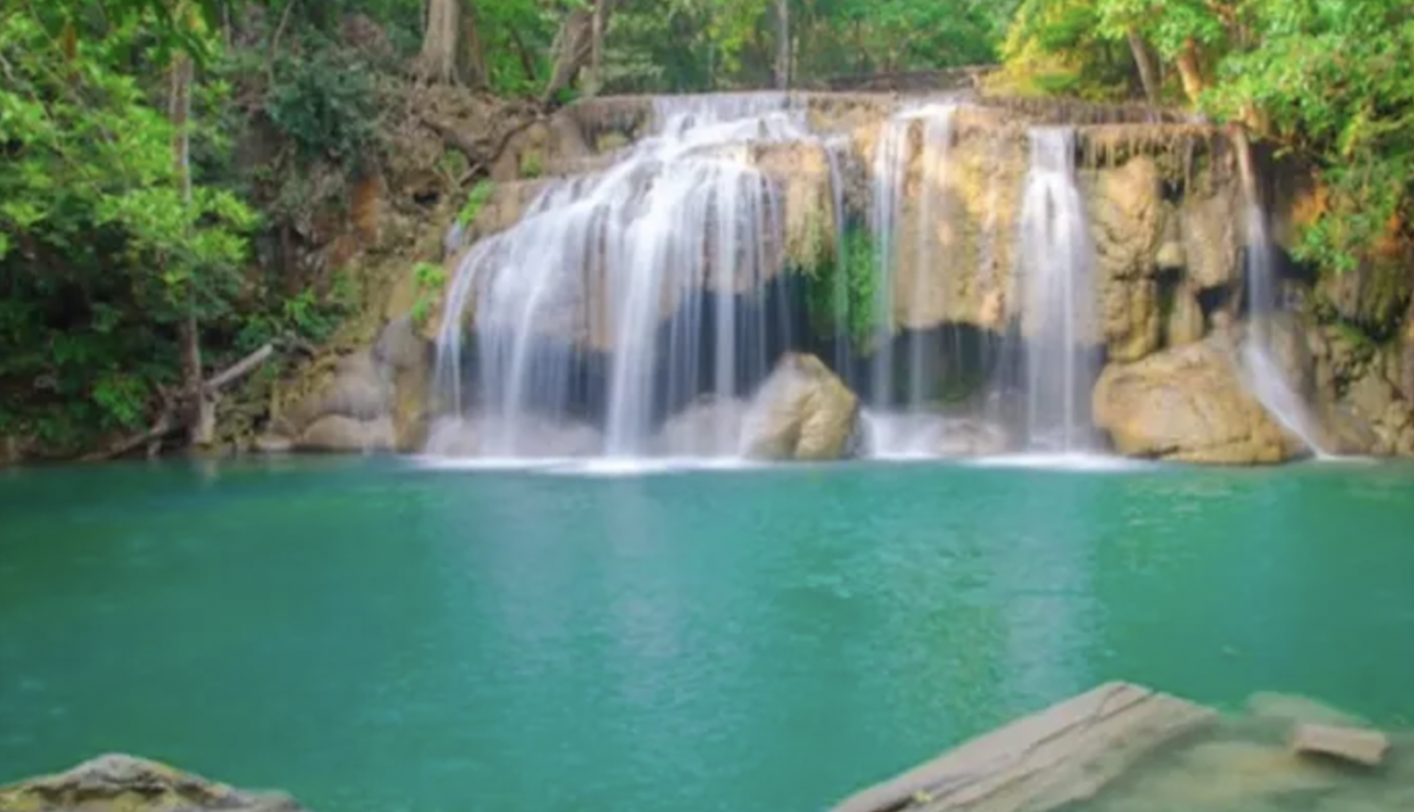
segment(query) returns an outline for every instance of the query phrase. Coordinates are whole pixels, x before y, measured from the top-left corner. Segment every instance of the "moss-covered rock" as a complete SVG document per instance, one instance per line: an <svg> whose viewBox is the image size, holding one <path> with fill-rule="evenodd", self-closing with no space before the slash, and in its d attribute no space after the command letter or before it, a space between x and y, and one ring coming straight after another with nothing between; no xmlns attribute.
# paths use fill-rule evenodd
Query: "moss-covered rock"
<svg viewBox="0 0 1414 812"><path fill-rule="evenodd" d="M202 812L206 810L221 810L225 812L303 812L298 803L285 794L242 791L157 762L120 754L109 754L92 759L62 773L35 778L0 788L0 812Z"/></svg>

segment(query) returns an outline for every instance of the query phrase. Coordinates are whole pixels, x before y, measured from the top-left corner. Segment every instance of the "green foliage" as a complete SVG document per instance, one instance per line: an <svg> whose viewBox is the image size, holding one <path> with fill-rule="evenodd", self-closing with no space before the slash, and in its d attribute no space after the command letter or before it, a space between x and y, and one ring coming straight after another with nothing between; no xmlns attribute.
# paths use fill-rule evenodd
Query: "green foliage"
<svg viewBox="0 0 1414 812"><path fill-rule="evenodd" d="M281 58L274 73L274 81L266 95L264 108L271 119L297 146L305 158L323 158L349 164L367 155L376 145L376 109L373 92L366 65L345 53L329 47L318 47L308 55L298 54Z"/></svg>
<svg viewBox="0 0 1414 812"><path fill-rule="evenodd" d="M0 411L9 430L36 434L62 446L80 443L91 433L132 427L154 398L157 386L173 379L176 324L190 312L205 320L227 317L240 284L239 270L246 258L246 234L257 224L254 212L231 192L197 181L187 201L172 154L176 131L134 65L154 65L179 46L152 35L163 28L152 12L104 18L83 13L92 9L77 3L61 7L71 13L66 36L53 39L40 18L14 13L0 14L0 53L6 81L0 83L0 138L6 158L0 162L0 230L5 248L0 260L6 302L0 309L0 331L9 350L0 359ZM208 134L198 123L190 133L194 141ZM152 86L166 89L159 69Z"/></svg>
<svg viewBox="0 0 1414 812"><path fill-rule="evenodd" d="M1172 86L1187 72L1186 92L1203 112L1220 121L1240 122L1316 169L1321 186L1320 211L1304 225L1297 258L1334 272L1372 266L1379 276L1408 275L1414 200L1414 86L1405 73L1414 59L1414 7L1403 0L1268 0L1240 3L1197 0L1026 0L1010 31L1005 52L1013 86L1099 97L1124 95L1136 87L1128 41L1132 33L1170 67L1170 98L1180 97Z"/></svg>
<svg viewBox="0 0 1414 812"><path fill-rule="evenodd" d="M544 169L543 164L543 156L537 151L527 151L521 155L519 163L519 172L522 178L531 179L539 178L543 173Z"/></svg>
<svg viewBox="0 0 1414 812"><path fill-rule="evenodd" d="M411 317L414 323L420 326L427 322L446 282L446 272L443 267L425 262L418 262L413 269L415 283L418 293L411 312Z"/></svg>
<svg viewBox="0 0 1414 812"><path fill-rule="evenodd" d="M796 269L805 279L805 293L807 313L812 330L820 337L844 337L863 350L872 339L877 331L878 262L877 247L866 229L852 228L846 230L842 243L842 256L821 267Z"/></svg>
<svg viewBox="0 0 1414 812"><path fill-rule="evenodd" d="M458 214L457 222L464 228L470 225L479 215L481 211L493 195L495 190L494 183L488 180L481 180L476 183L471 190L465 203Z"/></svg>

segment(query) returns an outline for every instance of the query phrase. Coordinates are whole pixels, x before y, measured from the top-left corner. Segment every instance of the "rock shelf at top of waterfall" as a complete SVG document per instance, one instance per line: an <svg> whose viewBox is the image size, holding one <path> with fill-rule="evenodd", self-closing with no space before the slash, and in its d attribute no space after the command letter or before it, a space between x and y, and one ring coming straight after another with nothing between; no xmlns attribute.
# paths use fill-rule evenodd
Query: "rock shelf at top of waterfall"
<svg viewBox="0 0 1414 812"><path fill-rule="evenodd" d="M1069 109L961 96L914 99L865 95L744 93L589 101L563 112L561 124L580 140L575 158L545 162L566 174L506 184L470 228L448 235L456 254L437 326L429 453L500 458L685 456L733 458L798 447L791 425L829 424L845 441L810 446L801 456L960 457L1016 452L1069 455L1101 452L1118 436L1123 454L1250 463L1285 458L1284 444L1254 441L1266 428L1194 422L1178 431L1152 430L1149 422L1172 397L1152 371L1182 376L1201 354L1205 386L1245 380L1267 413L1314 445L1315 430L1303 428L1305 390L1275 388L1262 314L1273 310L1265 216L1235 176L1224 134L1192 123L1134 122L1127 112L1084 107L1074 127L1063 124ZM1218 337L1241 316L1247 288L1253 327L1245 344ZM1227 375L1228 347L1246 347L1245 375ZM811 387L767 384L773 378L807 369ZM765 431L751 415L792 415L791 422ZM1251 418L1238 393L1228 414ZM840 390L851 392L861 408L843 408ZM1245 208L1260 215L1244 226L1235 215ZM1180 351L1209 337L1203 353Z"/></svg>

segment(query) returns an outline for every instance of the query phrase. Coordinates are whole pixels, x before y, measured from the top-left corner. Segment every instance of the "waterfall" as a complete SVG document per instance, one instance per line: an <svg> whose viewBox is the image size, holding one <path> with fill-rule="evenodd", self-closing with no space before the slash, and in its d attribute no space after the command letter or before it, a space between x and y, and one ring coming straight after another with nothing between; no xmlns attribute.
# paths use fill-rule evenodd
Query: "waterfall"
<svg viewBox="0 0 1414 812"><path fill-rule="evenodd" d="M1276 281L1276 268L1264 211L1255 194L1255 183L1249 179L1246 217L1247 239L1246 278L1249 301L1249 330L1243 353L1249 389L1271 416L1302 441L1318 459L1333 456L1319 441L1319 429L1302 398L1292 386L1275 357L1272 332L1271 316L1281 310Z"/></svg>
<svg viewBox="0 0 1414 812"><path fill-rule="evenodd" d="M769 371L772 329L783 329L788 320L769 318L766 309L781 269L782 222L774 185L751 164L751 145L813 139L784 94L732 94L655 99L656 132L627 150L616 163L602 173L550 182L514 227L476 243L461 262L450 285L438 336L434 399L447 417L434 429L428 452L504 457L562 456L564 428L573 425L574 452L629 457L652 453L653 435L666 409L680 407L704 391L729 400L740 397ZM735 454L738 440L729 426L721 426L712 442L712 453ZM604 426L603 439L585 440L589 422ZM462 347L470 312L475 352Z"/></svg>
<svg viewBox="0 0 1414 812"><path fill-rule="evenodd" d="M875 241L877 280L871 407L877 411L892 410L900 401L907 412L923 411L935 382L928 372L930 357L928 344L915 340L908 342L907 376L901 393L896 383L895 337L900 305L898 298L900 252L911 250L914 284L944 259L935 255L936 223L947 217L938 191L945 185L956 105L932 103L900 112L884 124L874 153L871 217L871 230ZM910 169L914 156L912 141L914 132L921 130L920 149L917 156L923 194L917 206L910 212L907 205ZM916 291L914 296L902 304L905 324L917 324L920 302ZM915 218L913 244L905 246L900 243L905 231L905 218Z"/></svg>
<svg viewBox="0 0 1414 812"><path fill-rule="evenodd" d="M1095 259L1083 203L1075 182L1075 134L1071 128L1047 128L1031 130L1031 161L1022 202L1019 275L1024 303L1026 422L1029 446L1034 450L1056 453L1084 452L1091 447L1088 403L1096 371L1091 361L1093 290L1090 274Z"/></svg>

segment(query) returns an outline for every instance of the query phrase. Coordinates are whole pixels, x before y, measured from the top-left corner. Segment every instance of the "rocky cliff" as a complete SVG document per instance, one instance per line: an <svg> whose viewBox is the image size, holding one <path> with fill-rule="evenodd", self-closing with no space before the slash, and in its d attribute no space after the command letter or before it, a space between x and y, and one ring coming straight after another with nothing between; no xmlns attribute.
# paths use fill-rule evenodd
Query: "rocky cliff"
<svg viewBox="0 0 1414 812"><path fill-rule="evenodd" d="M1092 383L1094 423L1121 454L1196 462L1239 464L1279 462L1306 450L1252 398L1239 353L1249 312L1245 264L1252 247L1238 147L1218 128L1143 108L971 98L954 110L941 137L925 116L899 118L906 101L889 94L808 93L790 101L811 131L810 138L745 140L723 155L764 179L778 227L764 244L763 276L732 279L733 286L766 284L776 272L803 279L842 272L849 237L868 233L879 191L881 141L901 142L888 341L939 331L974 331L996 344L1025 338L1031 328L1016 257L1030 133L1040 127L1073 127L1077 177L1093 252L1093 306L1082 332L1102 370ZM431 342L466 254L523 220L544 190L614 165L615 157L653 132L658 111L652 98L606 98L574 105L507 136L491 173L497 182L473 219L446 244L444 278L430 285L414 276L412 260L443 256L432 240L452 221L454 204L439 204L414 225L418 248L390 253L387 282L368 293L382 302L343 356L319 361L283 398L271 425L272 445L325 450L418 449L439 406L428 402L434 353ZM1289 312L1278 357L1284 373L1317 415L1329 445L1347 453L1414 455L1414 371L1408 290L1296 269L1279 250L1277 286ZM618 339L604 278L590 274L534 321L535 331L588 353L611 354ZM1262 159L1268 215L1278 246L1292 241L1310 194L1299 169ZM1359 325L1370 314L1395 328L1376 340ZM467 332L482 318L474 290L461 319ZM664 321L680 306L673 288L656 304ZM795 349L827 357L830 343L797 342ZM723 284L709 261L699 283L707 289ZM434 153L458 142L449 137L429 147ZM997 370L972 370L974 377L994 380Z"/></svg>

